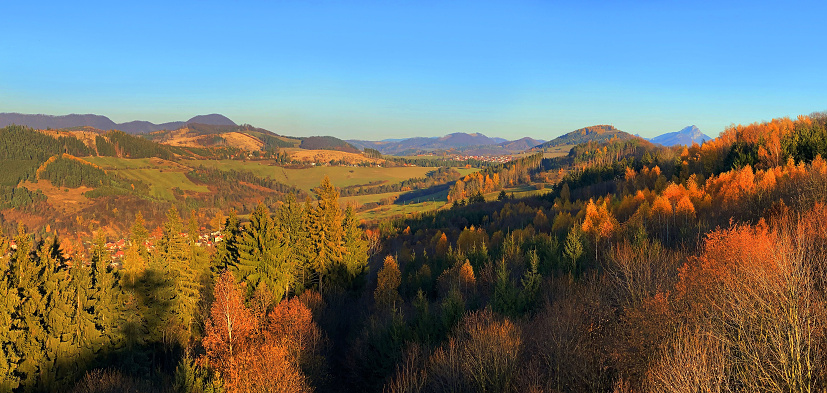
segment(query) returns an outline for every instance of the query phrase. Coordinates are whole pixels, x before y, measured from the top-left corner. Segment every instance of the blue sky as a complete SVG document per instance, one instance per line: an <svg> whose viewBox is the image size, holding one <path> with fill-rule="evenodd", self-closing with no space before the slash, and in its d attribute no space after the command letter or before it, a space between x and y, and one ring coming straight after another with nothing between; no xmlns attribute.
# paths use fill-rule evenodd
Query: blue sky
<svg viewBox="0 0 827 393"><path fill-rule="evenodd" d="M115 121L148 120L156 123L186 119L197 114L222 113L238 123L248 123L287 135L332 135L350 140L443 135L452 132L476 132L508 138L528 136L547 140L580 127L605 123L648 137L694 124L713 137L730 124L751 122L827 110L827 6L823 2L571 1L384 1L153 2L61 2L7 1L0 3L0 112L44 113L48 114L91 113L106 115Z"/></svg>

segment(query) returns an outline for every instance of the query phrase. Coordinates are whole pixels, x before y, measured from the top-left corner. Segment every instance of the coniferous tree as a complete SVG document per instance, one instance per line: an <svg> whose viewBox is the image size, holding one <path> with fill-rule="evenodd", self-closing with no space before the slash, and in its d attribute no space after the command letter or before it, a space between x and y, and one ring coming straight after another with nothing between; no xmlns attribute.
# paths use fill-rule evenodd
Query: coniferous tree
<svg viewBox="0 0 827 393"><path fill-rule="evenodd" d="M368 242L364 239L364 235L358 224L353 208L350 206L346 209L343 221L343 241L345 249L343 256L343 264L348 274L348 278L352 279L363 272L367 266L368 258Z"/></svg>
<svg viewBox="0 0 827 393"><path fill-rule="evenodd" d="M105 246L105 239L100 231L91 253L91 272L92 278L90 292L88 296L91 300L93 305L93 315L95 324L101 331L96 345L109 347L118 344L121 340L119 333L119 299L117 291L117 279L110 266L111 262L111 256Z"/></svg>
<svg viewBox="0 0 827 393"><path fill-rule="evenodd" d="M262 283L275 294L276 303L285 295L293 281L293 275L294 269L289 264L289 260L285 254L281 236L277 233L277 229L269 211L264 204L259 204L251 215L250 224L246 230L242 232L238 247L239 257L233 268L238 278L247 282L250 293Z"/></svg>
<svg viewBox="0 0 827 393"><path fill-rule="evenodd" d="M166 300L170 302L170 314L167 321L167 328L171 328L177 337L178 343L186 347L192 335L193 324L195 320L199 294L199 286L191 257L190 246L182 234L183 228L177 208L173 207L167 212L167 219L163 229L163 236L160 243L162 266L166 278L170 283L171 293L167 293Z"/></svg>
<svg viewBox="0 0 827 393"><path fill-rule="evenodd" d="M287 260L287 267L292 268L293 286L305 284L303 279L306 275L304 274L309 267L307 262L310 260L309 243L306 221L309 204L299 204L293 194L289 194L285 203L279 208L275 222L279 232L283 238L284 253Z"/></svg>
<svg viewBox="0 0 827 393"><path fill-rule="evenodd" d="M563 250L564 256L569 262L569 270L572 274L576 273L578 260L583 255L583 246L580 235L577 227L572 227L567 235Z"/></svg>
<svg viewBox="0 0 827 393"><path fill-rule="evenodd" d="M8 252L9 242L5 237L0 234L0 391L10 391L18 386L19 380L15 373L17 363L20 359L13 344L12 323L12 318L16 309L19 305L19 298L16 289L12 285L10 277L9 261L5 254Z"/></svg>
<svg viewBox="0 0 827 393"><path fill-rule="evenodd" d="M149 237L149 233L145 226L145 221L140 211L135 214L135 220L131 228L131 242L133 249L134 247L145 260L148 257L148 253L145 244Z"/></svg>
<svg viewBox="0 0 827 393"><path fill-rule="evenodd" d="M309 213L309 230L311 257L311 265L317 275L319 286L319 292L323 294L323 281L337 263L341 263L344 250L342 243L342 213L338 201L338 192L326 176L319 187L314 190L317 197L317 204Z"/></svg>
<svg viewBox="0 0 827 393"><path fill-rule="evenodd" d="M222 240L216 244L216 250L212 257L212 271L215 276L226 270L238 260L238 243L241 234L239 221L236 214L235 210L231 210L227 219L221 232Z"/></svg>

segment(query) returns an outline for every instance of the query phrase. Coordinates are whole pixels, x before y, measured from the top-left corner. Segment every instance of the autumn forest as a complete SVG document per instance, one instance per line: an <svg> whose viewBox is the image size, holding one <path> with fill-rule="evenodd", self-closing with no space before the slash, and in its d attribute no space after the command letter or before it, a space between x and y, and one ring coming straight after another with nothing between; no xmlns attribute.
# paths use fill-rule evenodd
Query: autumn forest
<svg viewBox="0 0 827 393"><path fill-rule="evenodd" d="M727 127L717 138L697 145L664 147L633 136L586 141L555 157L533 150L508 163L442 166L422 176L394 183L379 181L336 188L327 176L309 191L247 171L198 166L180 176L193 182L192 190L178 188L164 201L147 182L130 179L102 166L107 156L162 160L165 164L212 155L219 160L240 153L227 148L184 151L120 132L105 133L86 144L68 135L46 135L20 125L0 129L0 156L7 165L0 177L0 205L3 209L0 237L0 391L5 392L487 392L817 392L827 387L827 113ZM444 207L380 220L361 215L366 209L343 199L405 191L389 206L403 205L431 192L443 193ZM95 204L68 219L35 221L30 217L50 213L41 182L47 182L66 195L79 188ZM287 166L285 149L274 145L268 154ZM107 244L125 239L117 259ZM371 160L383 157L376 149L364 150ZM545 192L514 196L514 189ZM398 168L416 166L399 158ZM211 190L209 196L196 193L197 187Z"/></svg>

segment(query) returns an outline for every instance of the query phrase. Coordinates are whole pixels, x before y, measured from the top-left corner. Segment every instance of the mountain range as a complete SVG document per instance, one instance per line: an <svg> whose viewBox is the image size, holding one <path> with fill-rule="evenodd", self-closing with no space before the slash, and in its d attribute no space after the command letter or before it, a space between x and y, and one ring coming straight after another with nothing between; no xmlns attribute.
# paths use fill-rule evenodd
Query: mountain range
<svg viewBox="0 0 827 393"><path fill-rule="evenodd" d="M450 150L458 150L465 154L476 155L507 154L524 151L545 141L527 137L512 141L501 138L492 138L479 133L454 133L441 137L419 137L404 139L390 139L379 141L353 140L346 141L359 149L374 148L384 154L401 155L416 154L426 152Z"/></svg>
<svg viewBox="0 0 827 393"><path fill-rule="evenodd" d="M709 141L713 139L700 131L694 124L676 132L666 133L648 140L652 142L660 144L664 146L668 146L683 145L690 146L694 143L700 144L704 141Z"/></svg>
<svg viewBox="0 0 827 393"><path fill-rule="evenodd" d="M480 133L454 133L439 137L419 137L399 139L387 139L379 141L355 140L343 141L337 138L325 136L301 138L282 137L266 130L245 126L240 128L234 121L220 114L197 115L185 121L177 121L158 124L139 120L117 124L106 116L91 114L74 114L59 116L39 114L0 113L0 128L13 124L23 125L38 129L65 129L79 127L91 127L101 130L119 130L132 134L145 134L167 131L181 130L195 124L217 127L209 130L187 130L191 133L197 131L195 136L233 132L249 134L262 141L263 146L279 146L286 147L298 145L306 149L323 149L355 152L368 148L376 149L383 154L398 155L410 155L448 151L468 155L495 155L519 153L527 150L569 146L592 141L600 142L615 139L624 139L636 137L609 125L597 125L583 128L567 133L548 142L528 137L514 140L486 136ZM647 140L664 146L689 145L712 139L693 125L676 132L667 133ZM154 135L151 139L163 139L165 135ZM273 137L282 138L277 141Z"/></svg>
<svg viewBox="0 0 827 393"><path fill-rule="evenodd" d="M179 121L157 124L146 121L134 121L122 123L116 123L106 116L90 114L74 114L58 116L39 114L0 113L0 127L4 127L12 124L23 125L37 129L61 129L87 126L102 130L111 130L115 129L132 134L148 133L157 131L178 129L189 123L195 123L212 125L231 126L237 125L232 120L220 114L198 115L186 121Z"/></svg>

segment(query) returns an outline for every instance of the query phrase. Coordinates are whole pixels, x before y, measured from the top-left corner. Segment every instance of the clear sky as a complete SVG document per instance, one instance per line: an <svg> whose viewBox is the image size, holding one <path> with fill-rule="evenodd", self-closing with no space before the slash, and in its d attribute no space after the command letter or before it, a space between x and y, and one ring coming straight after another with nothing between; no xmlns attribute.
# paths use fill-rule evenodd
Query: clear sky
<svg viewBox="0 0 827 393"><path fill-rule="evenodd" d="M147 120L157 123L187 119L197 114L222 113L238 123L248 123L287 135L332 135L347 139L374 139L442 135L452 132L476 132L513 139L527 135L545 140L587 125L607 124L648 137L694 124L713 137L731 123L744 123L827 110L827 2L571 1L261 1L166 1L47 2L0 1L0 112L60 114L91 113L106 115L116 122Z"/></svg>

